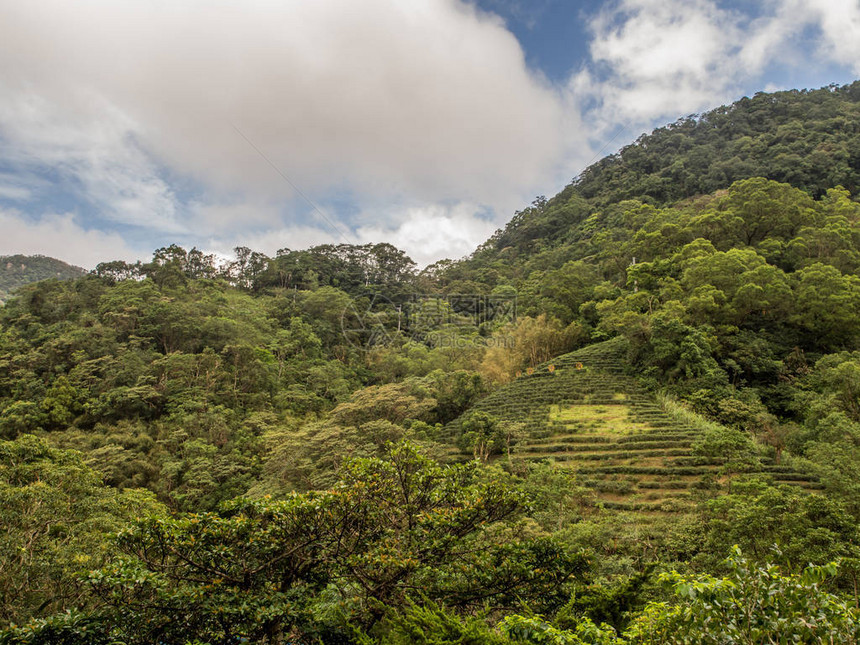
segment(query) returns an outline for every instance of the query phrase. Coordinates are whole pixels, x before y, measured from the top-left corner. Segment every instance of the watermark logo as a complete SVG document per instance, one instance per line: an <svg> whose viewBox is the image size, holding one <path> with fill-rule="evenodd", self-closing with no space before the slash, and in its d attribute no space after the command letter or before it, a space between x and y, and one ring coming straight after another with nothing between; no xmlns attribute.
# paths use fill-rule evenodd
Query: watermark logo
<svg viewBox="0 0 860 645"><path fill-rule="evenodd" d="M464 347L476 345L512 347L513 339L501 337L476 336L473 331L486 324L497 327L516 322L517 310L517 300L515 295L433 294L412 294L395 301L380 294L374 294L364 307L352 303L344 309L341 319L343 335L346 341L355 347L366 350L389 345L403 339L422 342L434 347Z"/></svg>
<svg viewBox="0 0 860 645"><path fill-rule="evenodd" d="M389 345L395 340L390 324L386 320L393 311L402 314L402 309L388 298L379 294L374 294L366 308L357 307L353 301L344 310L341 317L341 325L344 338L349 344L362 349L372 349L373 347Z"/></svg>

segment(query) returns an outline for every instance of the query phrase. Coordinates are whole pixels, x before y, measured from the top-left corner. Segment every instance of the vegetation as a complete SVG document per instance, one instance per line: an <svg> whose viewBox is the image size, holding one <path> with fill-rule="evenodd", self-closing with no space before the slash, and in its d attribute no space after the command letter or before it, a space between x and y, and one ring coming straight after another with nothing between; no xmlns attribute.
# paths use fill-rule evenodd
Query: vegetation
<svg viewBox="0 0 860 645"><path fill-rule="evenodd" d="M392 245L326 245L268 256L239 246L231 263L176 245L158 249L149 263L104 262L87 276L22 285L0 310L0 643L357 643L537 643L622 645L662 643L857 643L858 637L860 482L860 143L857 128L860 84L812 91L763 94L662 128L593 166L553 199L539 198L464 261L438 263L421 271Z"/></svg>
<svg viewBox="0 0 860 645"><path fill-rule="evenodd" d="M0 256L0 305L19 287L48 279L70 280L78 278L85 274L85 270L53 258L37 255L33 256L14 255L10 256Z"/></svg>

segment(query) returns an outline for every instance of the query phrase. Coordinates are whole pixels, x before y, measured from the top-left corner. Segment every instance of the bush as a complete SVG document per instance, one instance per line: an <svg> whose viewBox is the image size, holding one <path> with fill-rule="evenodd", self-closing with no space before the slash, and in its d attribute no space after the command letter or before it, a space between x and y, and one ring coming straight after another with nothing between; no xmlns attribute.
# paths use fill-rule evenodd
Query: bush
<svg viewBox="0 0 860 645"><path fill-rule="evenodd" d="M650 603L625 634L631 643L674 645L724 645L730 643L791 643L856 645L860 640L860 612L838 597L823 590L822 584L837 573L836 563L820 566L809 566L800 574L784 575L776 565L752 566L742 556L739 548L735 547L727 562L730 568L730 576L723 578L704 576L698 578L686 577L674 571L661 576L662 581L675 593L676 604Z"/></svg>

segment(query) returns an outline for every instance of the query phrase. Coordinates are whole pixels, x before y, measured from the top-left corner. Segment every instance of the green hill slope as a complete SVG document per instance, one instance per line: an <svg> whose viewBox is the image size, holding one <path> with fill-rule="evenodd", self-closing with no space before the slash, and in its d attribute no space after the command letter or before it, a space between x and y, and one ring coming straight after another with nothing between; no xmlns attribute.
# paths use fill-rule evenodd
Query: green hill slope
<svg viewBox="0 0 860 645"><path fill-rule="evenodd" d="M362 627L416 624L396 642L413 642L427 598L440 604L422 616L443 627L445 642L497 642L467 632L449 631L461 621L524 612L549 639L556 628L579 630L585 619L622 628L630 617L676 610L658 577L706 582L673 586L685 596L712 583L725 590L725 559L735 544L750 559L751 587L766 591L776 564L797 573L807 564L843 563L845 571L825 584L853 606L860 578L860 200L858 87L760 95L701 118L681 120L590 169L553 200L538 199L465 262L440 264L419 274L410 259L389 245L324 245L271 258L240 246L235 261L219 268L214 257L173 245L156 250L150 263L105 262L94 273L66 282L53 278L20 288L20 296L0 307L0 494L11 539L0 540L0 560L14 563L12 575L0 576L0 642L9 624L65 612L71 629L98 627L103 615L123 628L110 641L232 642L240 634L251 642L275 634L304 641L348 642ZM117 541L104 499L146 516ZM10 279L29 270L29 278L63 277L29 258L4 258ZM149 628L179 624L179 633L150 637ZM114 613L87 613L115 597ZM82 592L80 570L98 570ZM445 462L470 462L443 469L418 454ZM241 633L225 615L245 616ZM21 580L39 586L26 596L20 593Z"/></svg>
<svg viewBox="0 0 860 645"><path fill-rule="evenodd" d="M860 372L860 122L860 81L844 87L763 94L662 128L589 168L561 193L550 199L538 198L466 260L441 270L446 289L454 293L517 293L517 314L527 323L541 318L569 331L575 347L619 336L627 340L626 369L652 389L667 392L706 419L768 443L774 450L810 462L829 489L854 490L860 453L860 399L854 374ZM548 410L527 413L529 427L548 424ZM505 377L536 362L523 358ZM503 329L494 331L500 341L514 332ZM519 397L514 390L499 395L500 399ZM564 405L550 395L547 405ZM556 415L572 414L559 407ZM496 365L508 365L493 355Z"/></svg>
<svg viewBox="0 0 860 645"><path fill-rule="evenodd" d="M732 473L765 475L773 482L820 489L815 477L777 463L762 450L750 452L742 464L727 469L727 454L708 455L695 448L706 440L708 424L692 415L684 418L666 409L633 378L624 373L623 343L614 340L596 344L545 363L477 403L472 410L448 426L452 433L458 433L465 417L475 411L485 412L502 423L522 423L522 439L514 448L513 459L526 461L551 460L559 467L574 469L585 486L595 491L594 501L607 508L652 512L680 512L692 509L700 491L718 492Z"/></svg>
<svg viewBox="0 0 860 645"><path fill-rule="evenodd" d="M657 129L587 168L560 193L547 201L541 198L521 212L484 244L475 257L480 258L508 249L508 255L539 252L575 241L589 232L585 220L592 212L633 198L662 207L697 195L706 195L729 187L735 181L760 176L798 188L817 199L839 184L856 196L860 186L860 103L860 81L842 87L762 93L699 115L693 115Z"/></svg>
<svg viewBox="0 0 860 645"><path fill-rule="evenodd" d="M12 255L10 256L0 256L0 303L6 300L11 292L22 286L50 278L65 279L74 279L80 277L86 273L84 269L66 263L57 259L40 255L27 256L23 255Z"/></svg>

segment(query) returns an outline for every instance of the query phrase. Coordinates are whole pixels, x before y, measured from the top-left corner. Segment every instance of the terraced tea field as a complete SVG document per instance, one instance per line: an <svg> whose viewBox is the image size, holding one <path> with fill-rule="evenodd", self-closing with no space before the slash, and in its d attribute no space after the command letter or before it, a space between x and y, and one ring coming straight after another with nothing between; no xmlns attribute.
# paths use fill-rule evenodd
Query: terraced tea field
<svg viewBox="0 0 860 645"><path fill-rule="evenodd" d="M514 458L522 460L552 460L560 467L575 469L585 485L594 491L596 501L605 507L643 512L676 512L690 509L700 491L718 490L722 475L720 461L710 461L693 453L693 445L703 431L673 416L632 378L624 374L619 345L612 340L558 358L522 376L478 403L473 409L485 411L501 420L522 423L525 435L515 449ZM763 458L751 472L766 474L775 481L813 489L820 486L809 476ZM458 430L456 420L449 428L453 433Z"/></svg>

